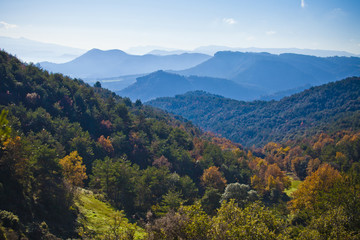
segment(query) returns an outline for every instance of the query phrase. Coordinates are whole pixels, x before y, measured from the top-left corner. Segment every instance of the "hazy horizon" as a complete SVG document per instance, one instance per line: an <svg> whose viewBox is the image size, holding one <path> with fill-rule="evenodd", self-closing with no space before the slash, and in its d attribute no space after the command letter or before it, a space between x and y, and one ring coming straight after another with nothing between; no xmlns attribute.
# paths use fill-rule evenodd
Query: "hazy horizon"
<svg viewBox="0 0 360 240"><path fill-rule="evenodd" d="M0 36L16 38L24 38L32 40L88 50L94 48L105 50L112 49L120 49L126 51L130 49L152 46L152 49L183 50L192 50L198 47L211 45L238 48L289 48L345 51L355 54L360 54L360 30L357 26L359 21L360 2L354 0L348 1L333 0L327 1L293 0L260 1L232 0L224 2L206 1L167 1L163 0L155 1L136 0L118 1L113 0L99 1L71 1L67 0L58 2L37 0L31 1L18 0L20 1L0 1Z"/></svg>

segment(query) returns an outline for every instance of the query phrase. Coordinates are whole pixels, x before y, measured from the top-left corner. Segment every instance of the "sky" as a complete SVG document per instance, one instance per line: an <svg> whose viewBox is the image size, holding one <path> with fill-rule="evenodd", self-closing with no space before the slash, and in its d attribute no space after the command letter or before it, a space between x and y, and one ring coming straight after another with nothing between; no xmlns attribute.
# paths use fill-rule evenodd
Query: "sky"
<svg viewBox="0 0 360 240"><path fill-rule="evenodd" d="M337 50L360 54L360 0L152 0L21 0L0 0L0 36L13 37L22 37L33 40L84 49L98 48L103 50L112 49L118 49L125 50L133 47L144 46L160 46L164 48L191 50L200 46L216 45L245 48L249 47L268 48L299 48Z"/></svg>

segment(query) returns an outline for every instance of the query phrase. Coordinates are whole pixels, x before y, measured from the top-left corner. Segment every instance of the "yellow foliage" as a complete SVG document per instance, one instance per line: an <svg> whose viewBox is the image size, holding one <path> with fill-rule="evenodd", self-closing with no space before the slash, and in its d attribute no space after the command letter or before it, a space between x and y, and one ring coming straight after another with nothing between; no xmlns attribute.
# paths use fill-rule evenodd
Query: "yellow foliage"
<svg viewBox="0 0 360 240"><path fill-rule="evenodd" d="M83 184L83 180L87 179L86 171L86 167L82 164L82 157L78 155L78 151L73 151L62 159L61 158L59 162L63 169L63 173L65 178L71 185L76 186L82 186Z"/></svg>
<svg viewBox="0 0 360 240"><path fill-rule="evenodd" d="M333 188L337 181L341 181L342 177L339 172L328 164L322 164L317 171L313 173L309 176L300 184L298 188L293 194L293 200L290 201L290 206L291 210L295 211L299 209L310 209L314 210L319 202L321 192L329 192Z"/></svg>

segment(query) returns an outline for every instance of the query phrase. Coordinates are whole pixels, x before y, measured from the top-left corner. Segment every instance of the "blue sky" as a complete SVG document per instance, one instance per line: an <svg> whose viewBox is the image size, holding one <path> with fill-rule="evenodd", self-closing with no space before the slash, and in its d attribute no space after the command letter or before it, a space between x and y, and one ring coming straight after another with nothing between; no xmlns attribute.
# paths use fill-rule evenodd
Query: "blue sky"
<svg viewBox="0 0 360 240"><path fill-rule="evenodd" d="M317 49L340 50L360 54L360 0L191 0L96 0L49 0L45 1L35 0L0 0L0 36L17 37L23 37L38 41L53 43L85 49L97 48L104 49L120 49L125 50L131 47L148 45L190 50L200 46L213 45L220 45L234 47L286 48L291 47Z"/></svg>

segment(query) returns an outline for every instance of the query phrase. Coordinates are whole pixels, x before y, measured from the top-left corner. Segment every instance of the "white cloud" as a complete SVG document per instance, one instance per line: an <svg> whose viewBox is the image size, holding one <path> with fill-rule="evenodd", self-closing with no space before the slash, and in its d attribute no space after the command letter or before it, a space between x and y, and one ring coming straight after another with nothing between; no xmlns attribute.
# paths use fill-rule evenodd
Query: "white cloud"
<svg viewBox="0 0 360 240"><path fill-rule="evenodd" d="M268 31L267 30L266 35L270 35L268 36L276 34L278 32L274 31Z"/></svg>
<svg viewBox="0 0 360 240"><path fill-rule="evenodd" d="M18 25L12 24L10 24L6 22L2 21L0 21L0 28L11 29L12 28L16 28L17 26Z"/></svg>
<svg viewBox="0 0 360 240"><path fill-rule="evenodd" d="M228 25L233 25L237 23L237 21L235 19L231 18L223 18L223 23L230 24Z"/></svg>
<svg viewBox="0 0 360 240"><path fill-rule="evenodd" d="M304 8L305 8L306 4L305 5L305 0L301 0L301 7Z"/></svg>

